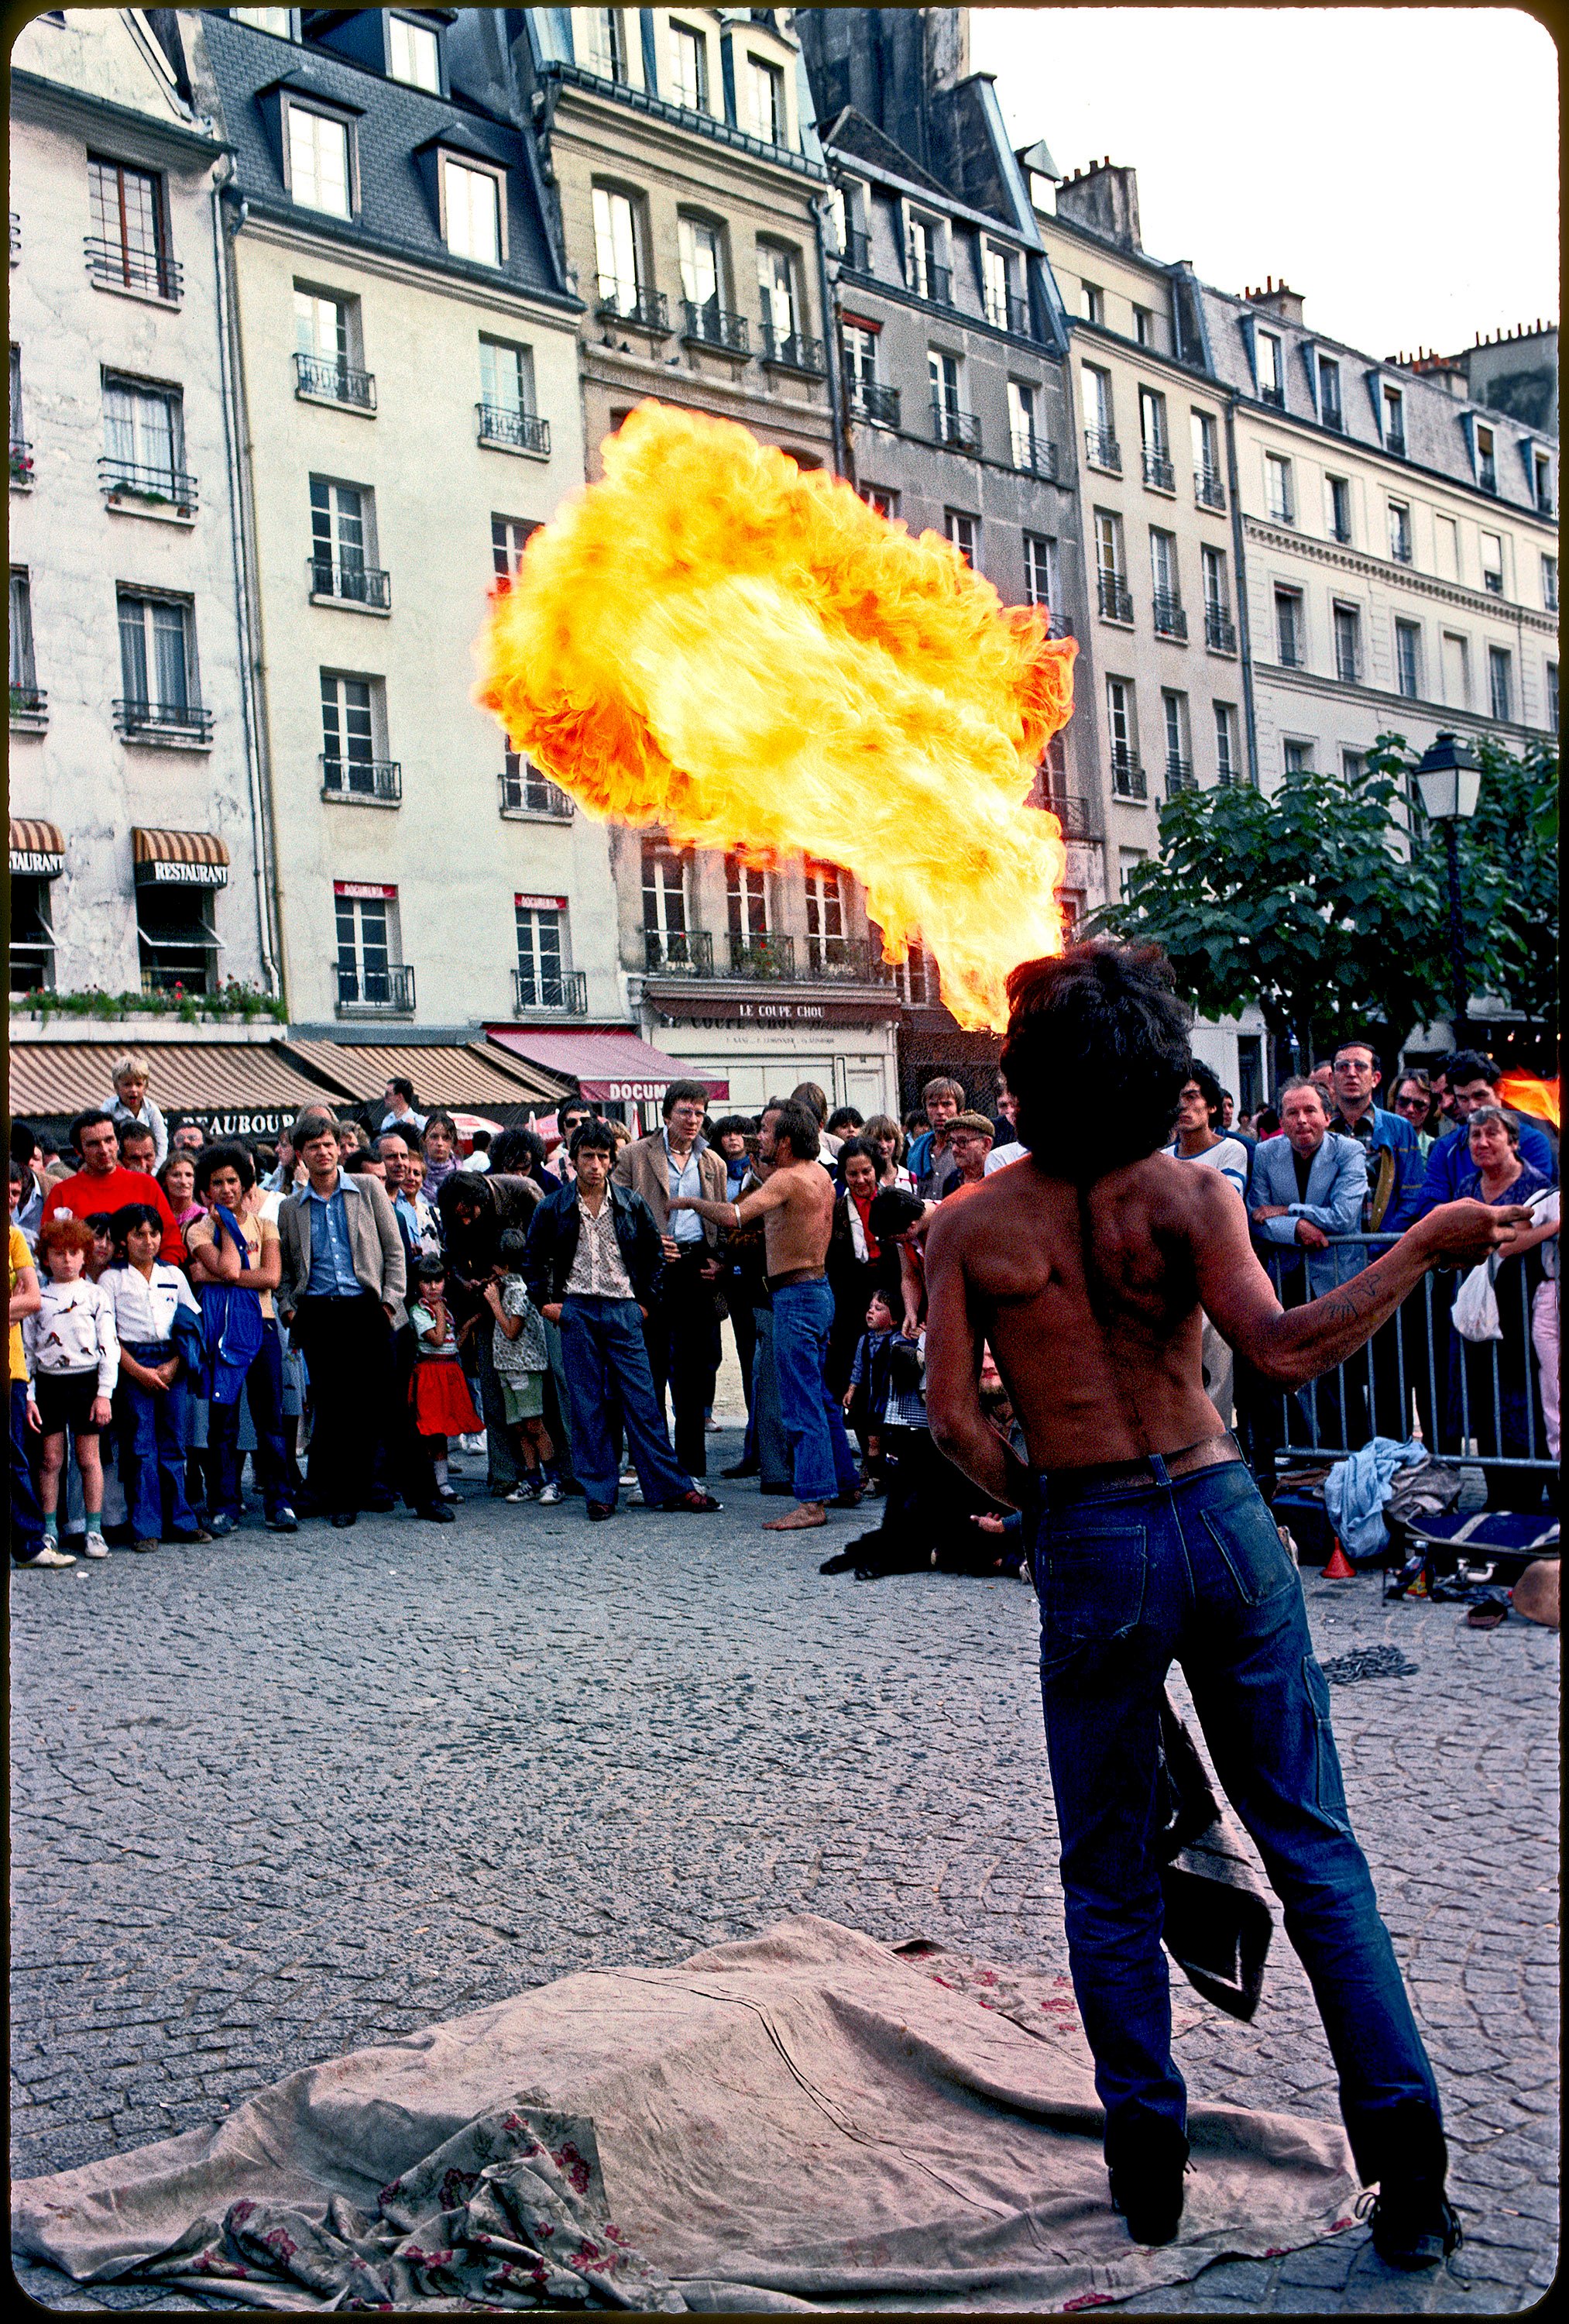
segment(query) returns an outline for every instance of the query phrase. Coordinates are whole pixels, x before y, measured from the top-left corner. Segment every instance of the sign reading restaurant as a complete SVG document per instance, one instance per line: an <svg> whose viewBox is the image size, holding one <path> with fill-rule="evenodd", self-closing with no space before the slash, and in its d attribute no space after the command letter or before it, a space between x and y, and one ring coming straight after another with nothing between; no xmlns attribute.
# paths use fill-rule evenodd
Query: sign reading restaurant
<svg viewBox="0 0 1569 2324"><path fill-rule="evenodd" d="M137 884L145 886L173 885L209 889L225 888L228 881L228 865L222 862L161 860L137 862L134 868Z"/></svg>

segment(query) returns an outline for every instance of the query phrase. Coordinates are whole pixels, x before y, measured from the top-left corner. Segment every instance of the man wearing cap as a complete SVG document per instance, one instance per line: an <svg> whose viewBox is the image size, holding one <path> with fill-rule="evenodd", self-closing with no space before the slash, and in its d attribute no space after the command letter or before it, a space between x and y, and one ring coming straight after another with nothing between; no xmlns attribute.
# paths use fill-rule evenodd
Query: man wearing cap
<svg viewBox="0 0 1569 2324"><path fill-rule="evenodd" d="M988 1118L977 1111L968 1111L957 1112L947 1126L947 1147L956 1167L956 1175L942 1185L940 1199L945 1199L960 1188L981 1184L995 1136L995 1126Z"/></svg>

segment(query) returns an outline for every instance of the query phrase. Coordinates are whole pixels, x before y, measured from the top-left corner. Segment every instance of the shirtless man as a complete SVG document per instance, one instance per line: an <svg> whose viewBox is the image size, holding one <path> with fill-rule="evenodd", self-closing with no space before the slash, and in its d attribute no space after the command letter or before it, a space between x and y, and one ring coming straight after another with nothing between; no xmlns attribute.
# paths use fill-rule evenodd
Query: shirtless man
<svg viewBox="0 0 1569 2324"><path fill-rule="evenodd" d="M825 1276L834 1202L833 1180L819 1161L820 1136L814 1115L794 1100L767 1103L759 1124L758 1156L769 1172L765 1183L738 1203L684 1196L672 1198L670 1209L689 1209L719 1226L741 1229L762 1218L774 1321L774 1348L784 1426L792 1448L796 1507L764 1527L787 1532L826 1525L828 1506L854 1507L858 1498L858 1471L846 1434L842 1411L827 1387L825 1368L835 1304Z"/></svg>
<svg viewBox="0 0 1569 2324"><path fill-rule="evenodd" d="M1138 2242L1170 2242L1179 2230L1187 2155L1185 2086L1172 2058L1158 1857L1153 1849L1160 1696L1170 1662L1181 1662L1220 1781L1257 1844L1317 1999L1339 2072L1341 2107L1363 2183L1379 2187L1372 2235L1383 2259L1406 2268L1433 2264L1457 2246L1436 2088L1347 1814L1324 1678L1313 1655L1299 1579L1260 1494L1201 1386L1201 1310L1265 1379L1295 1388L1352 1355L1434 1265L1469 1266L1509 1242L1526 1212L1461 1202L1437 1209L1371 1267L1311 1303L1283 1313L1251 1247L1244 1210L1215 1172L1193 1170L1162 1154L1190 1066L1188 1024L1159 954L1084 944L1014 972L1004 1065L1030 1158L944 1203L926 1236L928 1416L939 1446L991 1495L1023 1509L1041 1604L1042 1694L1072 1973L1103 2105L1112 2198ZM986 1425L977 1388L983 1342L988 1342L1025 1435L1027 1465ZM1090 1116L1053 1103L1088 1070L1096 1098Z"/></svg>

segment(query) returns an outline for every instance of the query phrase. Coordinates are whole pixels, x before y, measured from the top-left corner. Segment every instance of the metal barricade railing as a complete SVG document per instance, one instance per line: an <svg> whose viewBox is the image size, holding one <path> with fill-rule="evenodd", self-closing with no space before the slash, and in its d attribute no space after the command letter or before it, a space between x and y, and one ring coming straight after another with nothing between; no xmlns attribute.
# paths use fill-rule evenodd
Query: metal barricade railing
<svg viewBox="0 0 1569 2324"><path fill-rule="evenodd" d="M1363 1348L1302 1389L1284 1391L1238 1366L1239 1422L1245 1417L1278 1463L1343 1459L1378 1434L1403 1441L1417 1434L1434 1457L1550 1474L1557 1467L1548 1452L1532 1326L1532 1303L1523 1257L1500 1262L1501 1340L1469 1342L1454 1329L1450 1313L1463 1274L1430 1270ZM1283 1306L1295 1307L1351 1279L1399 1240L1390 1233L1333 1237L1321 1250L1254 1243Z"/></svg>

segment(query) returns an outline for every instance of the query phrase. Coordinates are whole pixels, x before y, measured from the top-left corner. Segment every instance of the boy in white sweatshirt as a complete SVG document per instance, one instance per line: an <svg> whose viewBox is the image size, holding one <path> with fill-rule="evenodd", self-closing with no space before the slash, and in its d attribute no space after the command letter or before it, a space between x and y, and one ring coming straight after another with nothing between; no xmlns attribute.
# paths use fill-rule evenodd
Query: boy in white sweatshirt
<svg viewBox="0 0 1569 2324"><path fill-rule="evenodd" d="M102 1532L103 1479L98 1434L111 1424L111 1396L120 1369L120 1350L111 1301L104 1289L86 1278L85 1268L94 1240L87 1222L63 1215L44 1222L38 1235L38 1257L42 1271L40 1308L22 1321L28 1374L27 1425L41 1436L39 1491L44 1536L43 1550L27 1564L59 1563L58 1508L68 1429L74 1438L86 1518L85 1554L95 1561L109 1554Z"/></svg>

